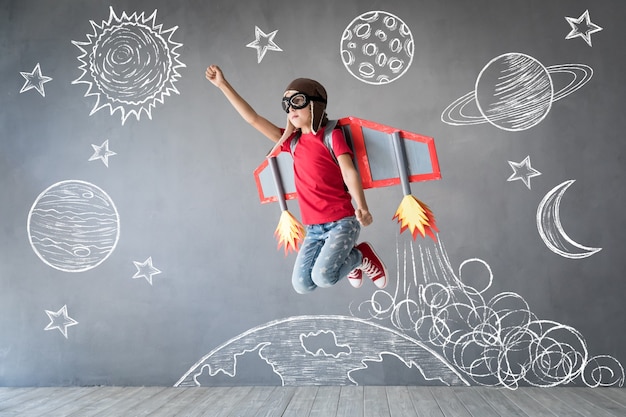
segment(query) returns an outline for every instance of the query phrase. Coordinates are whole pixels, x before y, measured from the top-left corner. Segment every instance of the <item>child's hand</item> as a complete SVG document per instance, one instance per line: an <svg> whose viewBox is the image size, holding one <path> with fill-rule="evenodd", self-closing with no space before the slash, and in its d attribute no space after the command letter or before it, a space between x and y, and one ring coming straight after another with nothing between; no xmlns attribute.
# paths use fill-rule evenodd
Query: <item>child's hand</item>
<svg viewBox="0 0 626 417"><path fill-rule="evenodd" d="M371 214L368 210L360 209L356 209L355 212L356 217L362 226L366 226L370 225L373 221L373 218Z"/></svg>
<svg viewBox="0 0 626 417"><path fill-rule="evenodd" d="M213 84L218 87L224 82L224 77L222 72L220 68L216 65L210 65L206 70L205 75L206 79L210 81Z"/></svg>

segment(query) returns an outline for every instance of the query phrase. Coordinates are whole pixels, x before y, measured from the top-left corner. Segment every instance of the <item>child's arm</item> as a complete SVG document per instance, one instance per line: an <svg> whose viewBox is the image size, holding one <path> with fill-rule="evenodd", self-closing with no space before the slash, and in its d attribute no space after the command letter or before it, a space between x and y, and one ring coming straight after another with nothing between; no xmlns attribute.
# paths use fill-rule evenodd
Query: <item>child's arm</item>
<svg viewBox="0 0 626 417"><path fill-rule="evenodd" d="M207 68L205 75L210 82L219 88L242 118L260 132L274 142L277 142L281 137L281 129L257 113L237 92L224 77L220 68L216 65L212 65Z"/></svg>
<svg viewBox="0 0 626 417"><path fill-rule="evenodd" d="M338 156L337 158L341 171L344 182L346 185L357 206L355 212L357 219L363 226L367 226L372 223L373 219L371 214L368 208L359 174L355 167L350 154L346 153Z"/></svg>

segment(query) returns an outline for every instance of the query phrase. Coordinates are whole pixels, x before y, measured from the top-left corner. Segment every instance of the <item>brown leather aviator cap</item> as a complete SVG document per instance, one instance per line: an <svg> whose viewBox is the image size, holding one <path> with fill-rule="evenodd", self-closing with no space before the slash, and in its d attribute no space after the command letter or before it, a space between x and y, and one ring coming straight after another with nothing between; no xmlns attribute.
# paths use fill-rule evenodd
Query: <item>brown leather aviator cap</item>
<svg viewBox="0 0 626 417"><path fill-rule="evenodd" d="M297 78L290 83L284 91L294 90L305 94L310 97L320 97L327 101L327 94L325 88L317 81L307 78ZM315 100L311 100L312 121L311 130L315 133L323 126L326 124L328 120L326 114L326 104L327 103Z"/></svg>

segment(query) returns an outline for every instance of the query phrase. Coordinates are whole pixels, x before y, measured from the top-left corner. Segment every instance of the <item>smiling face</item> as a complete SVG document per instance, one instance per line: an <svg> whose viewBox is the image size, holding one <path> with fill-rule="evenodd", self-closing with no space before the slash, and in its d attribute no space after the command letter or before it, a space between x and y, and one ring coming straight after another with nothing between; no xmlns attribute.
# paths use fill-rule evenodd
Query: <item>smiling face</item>
<svg viewBox="0 0 626 417"><path fill-rule="evenodd" d="M311 107L310 103L306 107L299 109L294 109L293 106L290 106L288 112L288 119L293 125L296 129L300 129L304 133L310 133L311 129L312 114L311 113ZM283 97L289 98L298 93L298 91L294 90L289 90L285 92Z"/></svg>

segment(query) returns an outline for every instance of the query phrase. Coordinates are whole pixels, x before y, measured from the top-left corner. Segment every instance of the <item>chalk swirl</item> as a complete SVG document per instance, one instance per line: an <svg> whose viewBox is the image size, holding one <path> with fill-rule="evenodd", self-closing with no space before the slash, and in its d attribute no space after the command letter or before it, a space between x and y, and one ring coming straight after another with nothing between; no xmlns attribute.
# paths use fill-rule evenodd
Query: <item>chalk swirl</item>
<svg viewBox="0 0 626 417"><path fill-rule="evenodd" d="M625 377L624 367L615 358L605 355L590 357L586 341L581 333L574 328L554 321L540 319L532 311L522 296L513 292L501 292L489 298L485 295L492 286L494 276L490 266L481 259L468 259L461 264L457 273L453 270L442 243L437 244L435 248L419 243L417 254L411 241L408 255L406 244L403 253L397 250L398 272L397 286L394 293L382 289L374 292L371 298L359 304L351 314L374 320L387 320L398 330L411 335L439 349L444 357L478 385L497 386L515 389L521 386L552 387L569 384L583 384L590 387L624 386ZM409 277L409 262L412 262L413 278Z"/></svg>

